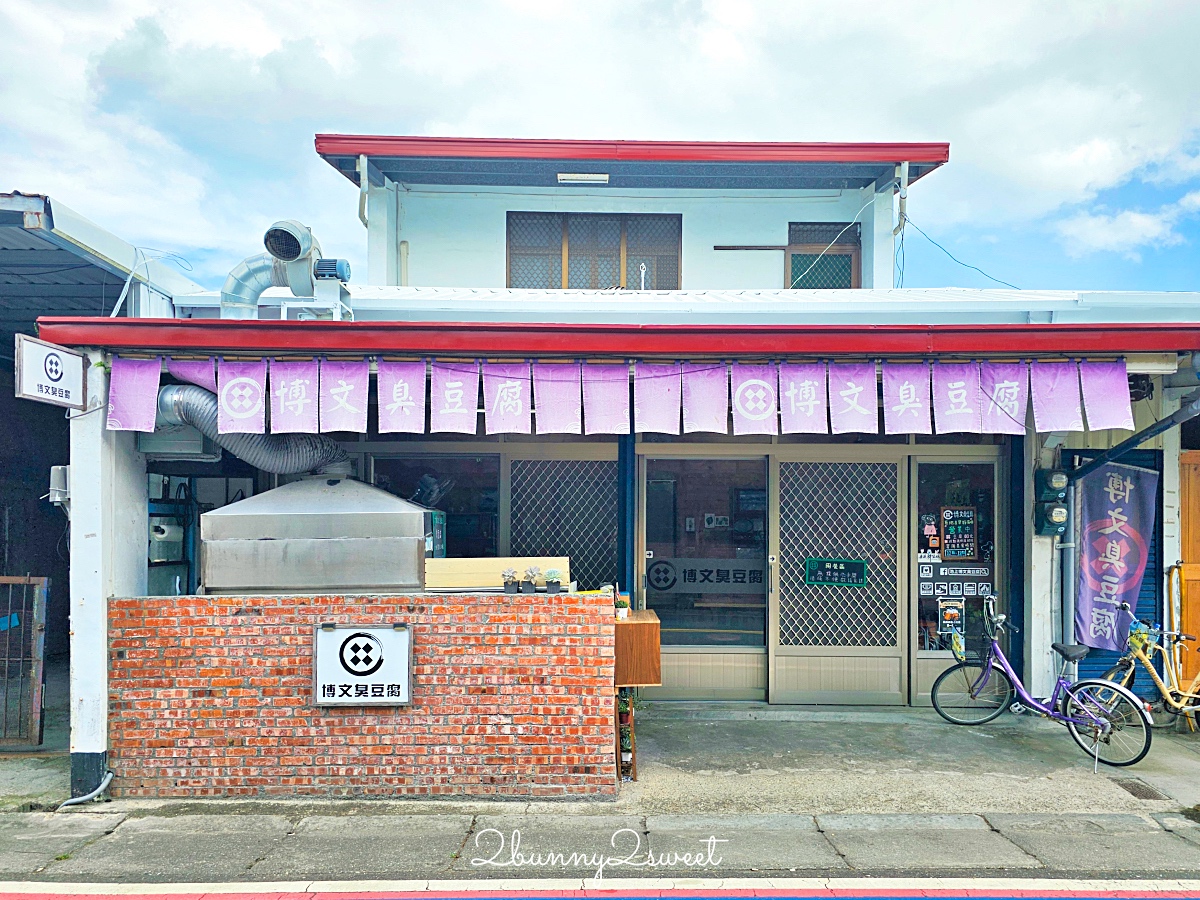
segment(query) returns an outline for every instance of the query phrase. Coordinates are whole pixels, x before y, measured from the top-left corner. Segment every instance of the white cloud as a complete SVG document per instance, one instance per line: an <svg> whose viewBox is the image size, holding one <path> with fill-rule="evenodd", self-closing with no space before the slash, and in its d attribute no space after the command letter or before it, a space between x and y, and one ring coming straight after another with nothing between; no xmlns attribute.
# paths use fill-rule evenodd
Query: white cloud
<svg viewBox="0 0 1200 900"><path fill-rule="evenodd" d="M366 238L356 218L354 188L314 155L311 135L319 131L515 136L752 140L948 140L953 162L913 188L909 210L925 230L966 226L989 230L1046 221L1134 179L1183 183L1200 175L1200 109L1183 85L1200 83L1200 58L1191 45L1200 28L1200 4L992 2L757 3L699 0L564 5L535 0L400 4L377 0L348 4L325 0L98 0L7 0L0 9L6 52L0 59L0 188L46 191L129 240L195 254L210 282L257 245L262 226L283 215L309 220L329 251L349 257L361 273ZM1103 245L1104 234L1128 227L1148 241L1172 239L1174 222L1162 213L1093 212L1069 215L1058 230L1073 253Z"/></svg>
<svg viewBox="0 0 1200 900"><path fill-rule="evenodd" d="M1058 223L1057 231L1069 255L1076 258L1099 252L1112 252L1134 261L1141 260L1141 250L1152 246L1163 247L1178 245L1185 240L1175 230L1175 225L1184 217L1200 212L1200 191L1193 191L1174 203L1165 205L1153 212L1126 210L1111 214L1101 212L1077 214Z"/></svg>

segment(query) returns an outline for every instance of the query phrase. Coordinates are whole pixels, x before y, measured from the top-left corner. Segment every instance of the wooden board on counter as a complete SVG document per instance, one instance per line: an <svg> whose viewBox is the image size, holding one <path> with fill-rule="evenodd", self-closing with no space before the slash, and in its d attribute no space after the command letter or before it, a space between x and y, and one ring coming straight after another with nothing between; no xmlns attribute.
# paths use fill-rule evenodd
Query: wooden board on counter
<svg viewBox="0 0 1200 900"><path fill-rule="evenodd" d="M545 583L545 571L557 568L562 574L561 583L565 586L570 583L569 557L470 557L466 558L426 558L425 563L425 587L432 590L468 590L478 588L503 588L502 572L509 568L516 569L518 580L523 578L525 570L532 566L539 568L543 574L536 583L542 587Z"/></svg>

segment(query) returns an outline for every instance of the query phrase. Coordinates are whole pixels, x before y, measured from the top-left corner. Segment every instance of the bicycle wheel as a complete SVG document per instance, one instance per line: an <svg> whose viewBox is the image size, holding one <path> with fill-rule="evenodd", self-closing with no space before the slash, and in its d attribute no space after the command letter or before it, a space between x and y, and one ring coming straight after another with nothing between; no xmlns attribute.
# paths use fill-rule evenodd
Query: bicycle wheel
<svg viewBox="0 0 1200 900"><path fill-rule="evenodd" d="M1071 685L1061 701L1060 710L1064 716L1086 720L1093 717L1108 725L1065 722L1073 739L1086 754L1110 766L1121 767L1133 765L1145 757L1151 745L1152 731L1142 712L1141 701L1125 689L1111 682L1098 679L1084 679Z"/></svg>
<svg viewBox="0 0 1200 900"><path fill-rule="evenodd" d="M931 700L936 711L949 723L961 725L978 725L988 722L1000 715L1012 703L1014 688L1008 676L996 666L992 666L986 682L979 684L984 668L979 663L964 662L947 669L935 681L931 691Z"/></svg>
<svg viewBox="0 0 1200 900"><path fill-rule="evenodd" d="M1123 658L1101 676L1102 680L1114 682L1132 690L1136 680L1136 664L1131 660Z"/></svg>

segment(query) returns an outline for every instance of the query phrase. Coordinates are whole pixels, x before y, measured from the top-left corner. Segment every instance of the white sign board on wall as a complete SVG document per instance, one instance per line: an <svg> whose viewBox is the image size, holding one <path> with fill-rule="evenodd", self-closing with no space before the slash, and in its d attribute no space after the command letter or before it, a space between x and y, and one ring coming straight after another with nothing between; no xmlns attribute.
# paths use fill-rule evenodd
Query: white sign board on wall
<svg viewBox="0 0 1200 900"><path fill-rule="evenodd" d="M407 626L393 624L376 626L322 624L316 627L314 654L314 703L318 706L403 706L411 703L411 632Z"/></svg>
<svg viewBox="0 0 1200 900"><path fill-rule="evenodd" d="M17 397L70 408L84 409L86 405L86 360L80 353L21 334L17 334L15 349L15 392Z"/></svg>

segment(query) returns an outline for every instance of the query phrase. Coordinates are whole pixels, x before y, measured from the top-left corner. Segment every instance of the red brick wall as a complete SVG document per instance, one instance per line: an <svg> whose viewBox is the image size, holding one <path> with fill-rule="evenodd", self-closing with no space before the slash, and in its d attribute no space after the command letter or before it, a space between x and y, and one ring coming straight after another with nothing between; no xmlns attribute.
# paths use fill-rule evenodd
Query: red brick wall
<svg viewBox="0 0 1200 900"><path fill-rule="evenodd" d="M609 597L566 595L529 601L502 595L466 596L214 596L114 599L110 601L110 761L115 796L176 797L270 795L376 796L615 797L613 705L613 614ZM410 623L413 631L413 704L402 708L318 708L313 705L313 627L330 621L342 624Z"/></svg>

